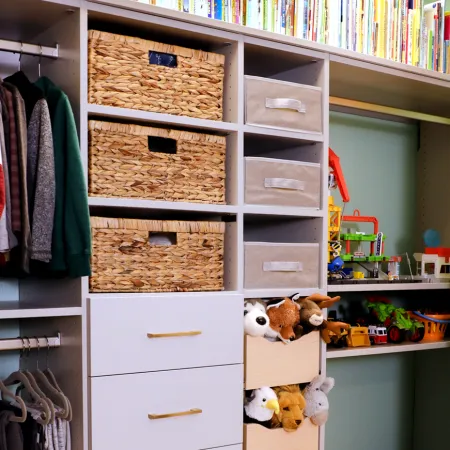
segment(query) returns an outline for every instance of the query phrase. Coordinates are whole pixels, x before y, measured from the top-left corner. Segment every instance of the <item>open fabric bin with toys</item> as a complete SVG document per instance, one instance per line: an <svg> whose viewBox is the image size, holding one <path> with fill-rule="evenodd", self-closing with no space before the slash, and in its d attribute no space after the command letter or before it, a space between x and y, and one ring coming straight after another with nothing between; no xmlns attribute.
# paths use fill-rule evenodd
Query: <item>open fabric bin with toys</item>
<svg viewBox="0 0 450 450"><path fill-rule="evenodd" d="M317 450L319 443L319 427L325 424L328 417L328 402L327 395L334 385L334 380L319 374L321 337L328 343L331 329L338 333L338 327L346 327L346 324L329 323L324 317L322 310L337 302L339 297L332 298L318 294L305 297L296 294L291 297L267 299L247 300L244 306L245 352L244 445L245 450L271 450L278 448L285 450Z"/></svg>

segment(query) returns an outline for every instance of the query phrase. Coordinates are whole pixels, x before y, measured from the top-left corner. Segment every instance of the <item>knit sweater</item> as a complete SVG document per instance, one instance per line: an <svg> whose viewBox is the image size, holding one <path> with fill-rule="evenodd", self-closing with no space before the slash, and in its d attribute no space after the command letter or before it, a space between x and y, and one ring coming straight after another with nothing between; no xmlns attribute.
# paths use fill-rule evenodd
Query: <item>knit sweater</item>
<svg viewBox="0 0 450 450"><path fill-rule="evenodd" d="M90 276L91 239L90 220L86 182L82 164L78 136L73 113L68 97L63 91L46 77L42 77L35 84L43 91L49 106L52 125L55 162L56 190L56 200L51 268L56 271L66 271L72 277Z"/></svg>
<svg viewBox="0 0 450 450"><path fill-rule="evenodd" d="M31 222L31 259L46 262L51 260L53 226L55 206L55 174L52 132L50 116L46 100L42 99L37 102L33 110L28 128L28 191Z"/></svg>

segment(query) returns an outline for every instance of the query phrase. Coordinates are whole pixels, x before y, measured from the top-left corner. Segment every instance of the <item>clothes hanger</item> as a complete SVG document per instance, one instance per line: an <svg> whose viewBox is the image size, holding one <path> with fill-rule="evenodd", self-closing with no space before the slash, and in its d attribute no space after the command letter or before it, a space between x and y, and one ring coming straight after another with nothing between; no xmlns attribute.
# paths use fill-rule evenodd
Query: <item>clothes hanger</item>
<svg viewBox="0 0 450 450"><path fill-rule="evenodd" d="M47 403L50 410L50 423L54 423L56 414L55 407L53 403L39 387L35 378L33 374L26 368L22 371L28 378L32 387L43 400ZM29 358L31 351L31 342L29 338L25 336L24 339L28 341L28 350L26 354L26 358Z"/></svg>
<svg viewBox="0 0 450 450"><path fill-rule="evenodd" d="M25 403L21 397L15 395L6 387L4 383L0 379L0 391L2 394L2 398L9 398L14 400L19 406L21 410L22 415L20 416L14 416L9 419L10 421L14 422L23 423L26 421L28 413L27 414L27 409Z"/></svg>
<svg viewBox="0 0 450 450"><path fill-rule="evenodd" d="M56 417L64 419L67 419L69 415L69 411L68 402L67 398L50 383L46 375L39 368L39 356L40 348L39 339L36 337L33 338L36 340L37 348L37 367L33 374L35 376L36 380L41 386L44 391L47 392L48 396L58 408L63 411L56 410Z"/></svg>
<svg viewBox="0 0 450 450"><path fill-rule="evenodd" d="M49 362L48 364L50 346L48 336L43 336L46 340L47 344L46 363L46 368L44 371L44 373L47 377L50 383L66 398L68 407L68 415L66 419L67 421L71 422L73 417L72 412L72 408L71 403L69 399L64 393L58 384L55 376L49 367Z"/></svg>
<svg viewBox="0 0 450 450"><path fill-rule="evenodd" d="M33 388L30 382L28 377L20 370L11 373L7 379L3 381L4 386L11 386L21 382L28 392L35 403L36 403L37 409L42 410L43 417L41 416L35 420L42 425L47 425L50 421L51 413L48 405L39 395ZM21 362L25 346L23 345L20 355L20 360Z"/></svg>

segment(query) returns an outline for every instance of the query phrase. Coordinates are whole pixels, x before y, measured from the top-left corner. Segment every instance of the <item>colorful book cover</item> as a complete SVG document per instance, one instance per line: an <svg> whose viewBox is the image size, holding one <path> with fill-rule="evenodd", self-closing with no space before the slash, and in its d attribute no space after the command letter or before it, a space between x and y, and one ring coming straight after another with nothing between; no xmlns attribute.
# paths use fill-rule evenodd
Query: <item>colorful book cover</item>
<svg viewBox="0 0 450 450"><path fill-rule="evenodd" d="M280 33L285 35L286 33L286 1L288 0L280 0L281 5L280 12Z"/></svg>
<svg viewBox="0 0 450 450"><path fill-rule="evenodd" d="M218 20L223 20L223 7L222 0L213 0L213 17Z"/></svg>
<svg viewBox="0 0 450 450"><path fill-rule="evenodd" d="M189 13L190 11L190 1L188 0L184 0L183 3L183 12Z"/></svg>
<svg viewBox="0 0 450 450"><path fill-rule="evenodd" d="M210 17L210 13L211 9L210 0L194 0L194 13L197 15L204 17Z"/></svg>

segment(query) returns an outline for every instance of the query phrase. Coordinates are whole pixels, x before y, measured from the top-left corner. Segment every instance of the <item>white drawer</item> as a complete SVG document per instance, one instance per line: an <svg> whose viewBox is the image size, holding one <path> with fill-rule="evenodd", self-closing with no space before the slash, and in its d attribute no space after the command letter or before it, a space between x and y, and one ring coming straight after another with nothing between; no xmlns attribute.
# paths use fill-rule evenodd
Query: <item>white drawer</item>
<svg viewBox="0 0 450 450"><path fill-rule="evenodd" d="M322 133L322 94L321 89L317 87L257 77L251 76L245 76L245 93L246 97L245 112L245 120L247 124L272 128L318 133Z"/></svg>
<svg viewBox="0 0 450 450"><path fill-rule="evenodd" d="M200 450L242 443L243 437L242 419L243 397L243 365L230 366L116 376L91 378L91 410L92 450L120 449L125 450L146 450L150 448L161 450ZM149 419L149 415L162 415L188 412L192 410L201 410L200 414L182 415L174 417Z"/></svg>
<svg viewBox="0 0 450 450"><path fill-rule="evenodd" d="M321 176L320 171L320 164L255 157L245 157L245 204L251 204L319 208L320 204Z"/></svg>
<svg viewBox="0 0 450 450"><path fill-rule="evenodd" d="M165 294L133 298L126 297L98 298L90 300L90 374L94 376L144 372L243 363L243 297L238 295L223 293L219 294L183 294L169 295ZM169 336L160 338L160 334Z"/></svg>
<svg viewBox="0 0 450 450"><path fill-rule="evenodd" d="M290 288L294 289L305 288L318 288L319 284L319 244L305 244L250 242L245 242L245 265L244 284L246 289L265 289Z"/></svg>

